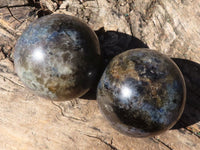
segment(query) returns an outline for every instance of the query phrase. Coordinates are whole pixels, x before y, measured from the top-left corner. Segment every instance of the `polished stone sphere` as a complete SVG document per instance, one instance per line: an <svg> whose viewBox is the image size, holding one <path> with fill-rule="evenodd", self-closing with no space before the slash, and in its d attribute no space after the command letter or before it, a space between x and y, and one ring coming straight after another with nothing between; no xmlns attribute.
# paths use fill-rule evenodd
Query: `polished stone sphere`
<svg viewBox="0 0 200 150"><path fill-rule="evenodd" d="M62 14L55 14L42 17L30 24L18 40L15 47L14 58L15 69L22 82L30 89L39 95L45 97L55 100L68 100L79 97L85 94L91 87L96 81L100 63L100 48L98 39L96 35L87 25L87 24L75 17Z"/></svg>
<svg viewBox="0 0 200 150"><path fill-rule="evenodd" d="M171 59L156 51L148 49L133 49L122 53L114 57L106 68L98 85L97 96L98 103L101 111L114 128L121 132L130 136L139 137L144 137L153 136L161 133L172 127L179 119L183 111L185 103L186 91L185 83L182 74L177 66Z"/></svg>

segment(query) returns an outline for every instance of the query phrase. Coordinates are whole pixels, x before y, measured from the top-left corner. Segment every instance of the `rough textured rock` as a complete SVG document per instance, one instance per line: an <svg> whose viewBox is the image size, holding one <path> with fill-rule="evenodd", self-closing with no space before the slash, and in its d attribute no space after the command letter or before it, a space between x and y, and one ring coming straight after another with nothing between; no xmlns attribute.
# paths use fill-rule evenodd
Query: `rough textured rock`
<svg viewBox="0 0 200 150"><path fill-rule="evenodd" d="M8 7L17 6L21 6L28 5L28 0L5 0L0 2L0 7L5 7L10 6Z"/></svg>
<svg viewBox="0 0 200 150"><path fill-rule="evenodd" d="M118 1L114 0L62 0L49 1L29 0L8 0L0 2L0 86L0 149L12 150L13 149L31 149L35 150L40 149L56 149L60 150L69 149L108 149L118 150L123 149L127 150L131 149L138 150L144 149L177 150L200 150L200 107L199 97L200 65L200 53L199 49L200 45L200 0L167 0L163 1L159 0L122 0ZM12 60L15 42L18 37L30 22L41 16L50 13L64 13L74 15L84 20L95 30L99 38L104 59L106 65L113 56L125 50L138 47L148 47L159 51L171 57L182 58L174 60L179 66L183 73L187 84L187 98L186 107L182 117L176 126L171 130L161 135L151 138L138 139L122 135L114 130L110 126L100 113L95 100L94 93L86 95L84 99L80 99L66 102L55 102L46 100L38 97L30 93L22 84L14 72Z"/></svg>

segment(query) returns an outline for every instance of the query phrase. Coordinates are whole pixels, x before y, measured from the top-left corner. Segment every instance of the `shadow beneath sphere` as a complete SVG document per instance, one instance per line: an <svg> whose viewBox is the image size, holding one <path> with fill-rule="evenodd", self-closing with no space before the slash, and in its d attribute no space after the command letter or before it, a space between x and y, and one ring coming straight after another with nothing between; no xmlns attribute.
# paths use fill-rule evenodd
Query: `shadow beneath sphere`
<svg viewBox="0 0 200 150"><path fill-rule="evenodd" d="M124 33L113 31L107 31L105 32L104 28L102 28L97 31L95 31L95 32L98 37L100 44L102 59L102 64L99 75L98 80L99 81L102 74L108 64L113 57L125 51L130 49L141 48L147 48L149 47L140 40L135 37L128 35ZM96 100L96 91L98 82L96 82L96 83L90 91L80 98L84 99L91 100Z"/></svg>
<svg viewBox="0 0 200 150"><path fill-rule="evenodd" d="M187 60L183 59L173 58L174 62L177 64L181 71L184 77L186 85L187 91L186 103L184 111L180 119L177 123L172 129L177 129L189 126L198 122L199 120L200 122L200 64Z"/></svg>
<svg viewBox="0 0 200 150"><path fill-rule="evenodd" d="M96 32L97 35L100 43L101 53L103 61L103 64L104 68L105 68L112 58L117 55L125 51L130 49L141 48L148 48L148 46L142 42L142 41L135 37L128 35L124 33L113 31L107 31L105 32L104 28L102 28L97 31Z"/></svg>

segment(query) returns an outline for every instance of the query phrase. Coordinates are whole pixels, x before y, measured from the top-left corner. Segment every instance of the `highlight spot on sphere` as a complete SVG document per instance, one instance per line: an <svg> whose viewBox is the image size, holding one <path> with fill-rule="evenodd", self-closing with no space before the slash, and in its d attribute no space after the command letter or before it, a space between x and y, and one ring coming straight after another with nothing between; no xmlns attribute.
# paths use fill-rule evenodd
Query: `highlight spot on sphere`
<svg viewBox="0 0 200 150"><path fill-rule="evenodd" d="M43 48L37 47L39 48L35 48L33 51L32 59L36 61L40 62L44 60L44 55L45 55L42 49Z"/></svg>
<svg viewBox="0 0 200 150"><path fill-rule="evenodd" d="M132 95L133 90L132 92L131 89L129 87L125 86L124 85L121 89L121 94L119 95L122 95L122 98L126 98L127 99L131 97Z"/></svg>

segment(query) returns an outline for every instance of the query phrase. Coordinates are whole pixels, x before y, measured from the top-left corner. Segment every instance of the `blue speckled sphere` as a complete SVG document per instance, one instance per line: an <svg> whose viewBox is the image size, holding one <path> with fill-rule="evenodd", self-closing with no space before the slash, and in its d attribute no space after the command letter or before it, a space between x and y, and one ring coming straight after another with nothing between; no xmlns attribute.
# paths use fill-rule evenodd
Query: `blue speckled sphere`
<svg viewBox="0 0 200 150"><path fill-rule="evenodd" d="M115 57L114 57L105 70L98 85L97 96L98 103L101 111L114 128L121 132L130 136L139 137L144 137L153 136L163 132L175 125L182 113L184 108L186 95L186 89L184 80L182 74L177 66L171 59L156 51L148 49L134 49L122 53Z"/></svg>
<svg viewBox="0 0 200 150"><path fill-rule="evenodd" d="M89 90L96 80L99 68L100 62L100 51L98 38L92 30L86 24L75 17L62 14L53 14L55 15L50 15L40 18L28 26L28 28L26 29L18 40L15 47L14 59L15 69L22 82L30 89L39 95L55 100L68 100L79 97L83 95Z"/></svg>

